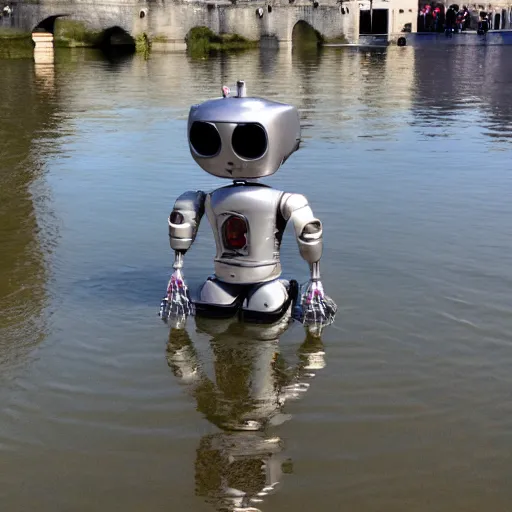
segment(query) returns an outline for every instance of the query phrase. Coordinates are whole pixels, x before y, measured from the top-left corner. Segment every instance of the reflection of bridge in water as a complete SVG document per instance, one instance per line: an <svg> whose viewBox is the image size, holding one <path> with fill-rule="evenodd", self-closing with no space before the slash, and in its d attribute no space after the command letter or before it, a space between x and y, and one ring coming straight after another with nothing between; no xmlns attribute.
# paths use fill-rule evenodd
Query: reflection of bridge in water
<svg viewBox="0 0 512 512"><path fill-rule="evenodd" d="M232 320L218 320L196 319L196 333L205 334L210 338L208 343L213 357L201 357L200 343L194 343L186 330L171 329L167 351L167 359L173 374L186 384L197 405L197 409L206 419L219 428L221 432L204 436L199 443L195 465L196 493L220 511L257 511L266 495L273 492L281 482L284 473L291 473L292 463L285 457L283 441L272 433L273 428L292 418L282 410L288 400L298 398L309 388L309 382L325 364L323 346L320 339L307 336L298 349L298 361L292 364L285 360L279 349L279 339L289 326L289 314L282 321L272 325L245 324ZM204 362L212 358L211 368Z"/></svg>
<svg viewBox="0 0 512 512"><path fill-rule="evenodd" d="M58 109L58 101L53 88L53 69L45 70L41 76L40 69L34 65L20 65L17 61L4 60L0 77L0 110L2 114L2 130L0 140L0 231L1 246L0 261L0 368L4 362L12 365L22 359L42 338L44 331L42 311L46 303L46 282L49 274L46 265L49 239L44 222L44 212L47 207L45 186L41 178L44 171L44 159L35 143L39 137L51 138L56 124L55 113Z"/></svg>

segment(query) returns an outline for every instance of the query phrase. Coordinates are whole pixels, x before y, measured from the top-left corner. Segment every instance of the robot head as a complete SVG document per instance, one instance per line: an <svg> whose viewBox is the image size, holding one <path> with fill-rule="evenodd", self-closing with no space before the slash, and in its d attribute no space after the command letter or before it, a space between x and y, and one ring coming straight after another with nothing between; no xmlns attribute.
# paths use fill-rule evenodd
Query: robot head
<svg viewBox="0 0 512 512"><path fill-rule="evenodd" d="M228 87L223 87L223 97L192 106L190 110L188 122L188 137L191 154L203 170L217 177L233 179L254 179L274 174L289 156L298 149L300 141L300 123L297 110L293 106L254 97L246 97L244 81L237 82L238 96L231 97Z"/></svg>

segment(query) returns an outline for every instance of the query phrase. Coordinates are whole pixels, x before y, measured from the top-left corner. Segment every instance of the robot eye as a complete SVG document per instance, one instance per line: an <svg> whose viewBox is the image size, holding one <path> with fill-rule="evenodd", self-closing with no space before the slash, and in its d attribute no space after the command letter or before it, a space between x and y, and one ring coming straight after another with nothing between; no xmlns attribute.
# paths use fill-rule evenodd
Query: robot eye
<svg viewBox="0 0 512 512"><path fill-rule="evenodd" d="M204 157L211 157L215 156L220 152L221 146L221 139L216 127L211 123L195 121L192 124L189 135L190 143L197 154Z"/></svg>
<svg viewBox="0 0 512 512"><path fill-rule="evenodd" d="M232 145L233 149L238 156L244 159L251 160L255 160L260 158L266 153L268 144L267 139L267 135L264 129L261 125L254 123L250 123L246 124L240 124L235 127L232 136Z"/></svg>

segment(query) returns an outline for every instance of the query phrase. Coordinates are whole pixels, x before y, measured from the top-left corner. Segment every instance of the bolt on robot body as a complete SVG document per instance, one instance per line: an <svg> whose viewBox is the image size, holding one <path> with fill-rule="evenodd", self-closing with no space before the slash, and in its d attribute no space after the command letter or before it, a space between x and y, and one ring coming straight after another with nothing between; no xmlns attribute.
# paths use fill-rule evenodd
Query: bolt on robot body
<svg viewBox="0 0 512 512"><path fill-rule="evenodd" d="M161 303L160 316L164 319L184 319L191 314L213 317L231 317L238 314L245 320L269 323L277 321L292 307L295 317L308 326L322 327L333 322L337 305L323 293L319 267L323 246L321 221L315 217L305 196L277 190L256 181L276 172L285 161L300 147L300 120L295 107L261 98L247 97L245 83L239 80L236 95L232 97L229 88L223 87L223 96L191 107L188 122L188 139L192 157L203 170L217 177L232 180L231 184L206 193L202 191L188 191L179 196L169 217L170 246L175 252L174 271L169 282L166 296ZM206 212L217 245L213 273L200 288L196 296L191 297L182 275L183 258L194 242L201 219ZM310 266L310 280L301 291L295 281L281 280L280 245L287 222L293 224L301 256Z"/></svg>

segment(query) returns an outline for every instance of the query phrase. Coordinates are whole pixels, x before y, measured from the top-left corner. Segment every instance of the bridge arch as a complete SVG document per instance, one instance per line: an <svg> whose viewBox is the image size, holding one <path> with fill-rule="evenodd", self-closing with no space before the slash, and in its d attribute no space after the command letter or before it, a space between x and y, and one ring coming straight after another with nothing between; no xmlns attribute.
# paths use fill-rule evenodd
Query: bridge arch
<svg viewBox="0 0 512 512"><path fill-rule="evenodd" d="M125 29L118 25L113 25L99 30L93 28L81 18L77 18L70 14L57 14L48 16L38 23L32 30L33 34L35 32L49 33L54 35L56 43L60 46L81 46L98 48L102 50L110 50L114 49L118 52L127 53L133 53L136 49L136 41ZM65 17L66 21L60 27L56 25L57 20Z"/></svg>
<svg viewBox="0 0 512 512"><path fill-rule="evenodd" d="M306 21L301 19L296 22L292 28L291 37L292 46L299 48L310 48L319 46L323 40L323 36L310 24Z"/></svg>
<svg viewBox="0 0 512 512"><path fill-rule="evenodd" d="M284 39L290 42L293 47L304 42L311 46L328 41L335 41L337 42L346 41L345 34L350 33L351 16L347 14L347 9L342 10L339 6L327 5L322 4L315 6L316 2L312 5L306 6L303 5L291 6L287 9L289 20L288 29Z"/></svg>
<svg viewBox="0 0 512 512"><path fill-rule="evenodd" d="M134 27L129 24L119 23L122 18L119 12L114 12L98 19L91 10L90 6L84 6L80 3L68 10L55 12L53 5L42 4L41 8L36 11L31 4L26 5L22 18L24 30L29 30L33 33L45 33L53 35L56 46L109 48L114 47L123 51L135 51L136 42L131 33Z"/></svg>
<svg viewBox="0 0 512 512"><path fill-rule="evenodd" d="M124 52L131 53L135 52L136 48L136 41L126 30L121 27L116 25L103 30L99 35L98 40L98 47L105 50L113 49L113 48L121 50Z"/></svg>
<svg viewBox="0 0 512 512"><path fill-rule="evenodd" d="M53 15L47 17L40 22L33 28L32 32L46 32L54 34L55 28L55 23L57 20L59 18L68 16L68 14L59 14Z"/></svg>

